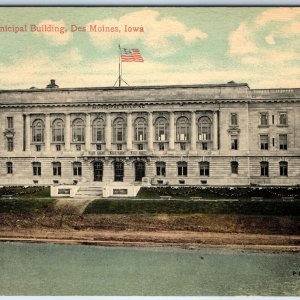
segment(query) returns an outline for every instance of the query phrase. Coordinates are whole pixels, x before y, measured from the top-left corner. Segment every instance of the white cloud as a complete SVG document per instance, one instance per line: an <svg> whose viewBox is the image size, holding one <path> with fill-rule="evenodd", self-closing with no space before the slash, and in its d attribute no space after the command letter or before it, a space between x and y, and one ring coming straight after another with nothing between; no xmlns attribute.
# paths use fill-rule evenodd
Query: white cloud
<svg viewBox="0 0 300 300"><path fill-rule="evenodd" d="M195 28L188 29L186 25L182 23L175 18L171 17L166 17L160 18L159 12L148 9L144 10L138 11L124 15L118 19L110 19L96 20L87 24L88 29L92 25L102 26L119 27L121 32L116 33L114 32L100 32L102 33L89 32L91 40L96 46L108 48L112 45L115 40L118 40L121 44L129 46L135 42L140 41L153 52L153 56L164 56L172 54L176 51L176 45L173 45L169 38L178 37L182 38L187 46L192 44L199 39L207 39L207 33ZM132 27L143 27L144 32L125 32L124 30L126 25Z"/></svg>
<svg viewBox="0 0 300 300"><path fill-rule="evenodd" d="M267 9L251 21L241 23L238 28L229 35L229 55L233 58L239 59L243 64L252 65L260 65L260 66L285 63L299 58L297 54L299 45L296 36L300 34L300 21L297 20L300 18L300 8L270 8L272 9ZM274 26L267 26L272 22ZM265 43L261 43L262 39L264 39Z"/></svg>
<svg viewBox="0 0 300 300"><path fill-rule="evenodd" d="M268 9L263 12L258 16L257 16L255 20L255 24L259 26L264 26L271 22L288 22L294 19L295 18L300 16L300 8L291 8L283 7L281 8L274 8Z"/></svg>
<svg viewBox="0 0 300 300"><path fill-rule="evenodd" d="M62 20L57 21L49 20L45 20L41 22L36 26L35 34L41 35L47 39L51 44L58 45L63 45L67 43L71 40L72 36L72 33L68 31L64 31L66 30L66 26L64 21Z"/></svg>
<svg viewBox="0 0 300 300"><path fill-rule="evenodd" d="M246 23L241 23L239 27L229 35L229 44L230 48L229 51L232 56L242 56L246 54L258 52L258 49L253 40L253 34L251 30Z"/></svg>

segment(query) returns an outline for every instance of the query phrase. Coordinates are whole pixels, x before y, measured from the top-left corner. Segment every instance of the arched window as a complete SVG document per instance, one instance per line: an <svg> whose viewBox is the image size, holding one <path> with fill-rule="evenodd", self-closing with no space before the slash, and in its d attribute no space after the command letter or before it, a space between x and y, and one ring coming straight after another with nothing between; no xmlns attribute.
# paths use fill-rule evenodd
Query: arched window
<svg viewBox="0 0 300 300"><path fill-rule="evenodd" d="M7 174L13 174L13 163L11 162L6 162L6 166Z"/></svg>
<svg viewBox="0 0 300 300"><path fill-rule="evenodd" d="M124 163L121 161L115 161L114 164L114 181L119 181L119 182L123 181L124 177Z"/></svg>
<svg viewBox="0 0 300 300"><path fill-rule="evenodd" d="M121 118L116 118L113 124L114 136L114 142L124 142L125 140L125 130L126 126L125 121Z"/></svg>
<svg viewBox="0 0 300 300"><path fill-rule="evenodd" d="M176 126L177 136L177 141L188 141L189 139L189 123L187 118L185 117L182 117L178 118Z"/></svg>
<svg viewBox="0 0 300 300"><path fill-rule="evenodd" d="M33 171L33 175L36 176L41 176L41 163L39 162L34 162L32 163Z"/></svg>
<svg viewBox="0 0 300 300"><path fill-rule="evenodd" d="M52 138L53 142L63 142L64 140L64 124L63 120L59 119L55 119L52 125Z"/></svg>
<svg viewBox="0 0 300 300"><path fill-rule="evenodd" d="M82 176L82 166L81 162L74 162L73 165L73 175L76 176Z"/></svg>
<svg viewBox="0 0 300 300"><path fill-rule="evenodd" d="M61 176L61 163L59 162L54 162L52 163L53 171L53 176Z"/></svg>
<svg viewBox="0 0 300 300"><path fill-rule="evenodd" d="M39 120L35 120L32 125L32 141L35 142L44 142L44 124L42 120L38 119Z"/></svg>
<svg viewBox="0 0 300 300"><path fill-rule="evenodd" d="M206 161L202 161L204 162L200 162L199 167L200 165L200 176L209 176L210 170L210 163Z"/></svg>
<svg viewBox="0 0 300 300"><path fill-rule="evenodd" d="M157 119L155 123L155 140L157 141L161 141L163 142L168 140L168 124L166 119L162 117L161 117Z"/></svg>
<svg viewBox="0 0 300 300"><path fill-rule="evenodd" d="M261 175L262 176L268 177L269 175L269 163L266 161L262 161L261 163L260 161Z"/></svg>
<svg viewBox="0 0 300 300"><path fill-rule="evenodd" d="M156 162L156 175L159 176L166 176L166 164L167 163L163 162L159 161L161 162Z"/></svg>
<svg viewBox="0 0 300 300"><path fill-rule="evenodd" d="M181 161L182 162L178 162L177 165L178 176L187 176L188 170L187 162Z"/></svg>
<svg viewBox="0 0 300 300"><path fill-rule="evenodd" d="M147 127L146 120L143 118L137 118L135 121L134 125L135 135L135 141L146 141L147 137Z"/></svg>
<svg viewBox="0 0 300 300"><path fill-rule="evenodd" d="M288 176L288 162L284 161L280 161L279 163L280 171L280 176Z"/></svg>
<svg viewBox="0 0 300 300"><path fill-rule="evenodd" d="M137 182L142 181L142 178L145 177L146 169L145 171L146 166L145 168L145 162L143 161L137 161L134 163L135 171L135 181Z"/></svg>
<svg viewBox="0 0 300 300"><path fill-rule="evenodd" d="M211 140L211 120L207 117L202 117L199 119L198 126L198 140L200 141L205 140L203 141L210 140Z"/></svg>
<svg viewBox="0 0 300 300"><path fill-rule="evenodd" d="M73 132L72 136L73 138L73 142L84 142L85 136L85 127L84 123L82 119L76 119L73 121L73 125L72 128Z"/></svg>
<svg viewBox="0 0 300 300"><path fill-rule="evenodd" d="M104 138L105 130L105 123L103 119L101 118L97 118L99 119L95 119L92 126L92 130L93 142L104 142L105 136Z"/></svg>
<svg viewBox="0 0 300 300"><path fill-rule="evenodd" d="M231 164L231 173L234 174L238 174L238 169L239 165L237 161L232 161Z"/></svg>

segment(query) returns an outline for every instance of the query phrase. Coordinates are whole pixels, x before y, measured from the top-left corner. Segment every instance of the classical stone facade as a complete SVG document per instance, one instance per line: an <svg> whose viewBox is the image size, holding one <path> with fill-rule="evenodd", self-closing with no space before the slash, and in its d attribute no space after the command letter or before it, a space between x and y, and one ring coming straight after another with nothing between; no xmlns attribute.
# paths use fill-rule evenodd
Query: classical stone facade
<svg viewBox="0 0 300 300"><path fill-rule="evenodd" d="M271 89L253 90L246 84L239 84L232 82L225 84L209 85L160 86L105 88L60 88L52 82L53 88L20 90L0 90L0 127L1 131L0 156L0 177L1 185L15 185L92 184L99 185L122 182L131 185L139 184L145 176L151 185L269 185L300 185L300 89Z"/></svg>

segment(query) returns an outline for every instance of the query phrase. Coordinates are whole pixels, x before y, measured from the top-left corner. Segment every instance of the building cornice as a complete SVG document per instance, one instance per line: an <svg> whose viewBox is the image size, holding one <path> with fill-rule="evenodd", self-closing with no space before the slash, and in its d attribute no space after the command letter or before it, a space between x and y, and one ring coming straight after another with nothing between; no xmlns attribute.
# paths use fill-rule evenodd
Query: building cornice
<svg viewBox="0 0 300 300"><path fill-rule="evenodd" d="M162 106L169 105L178 105L183 107L187 105L201 104L218 105L220 104L235 103L256 104L261 103L300 103L300 98L294 99L288 98L286 99L216 99L196 99L184 100L180 99L160 100L134 100L112 101L88 101L64 102L32 103L0 103L0 108L21 108L44 107L95 107L93 108L99 107L107 109L122 108L131 109L142 108L146 105L158 105Z"/></svg>
<svg viewBox="0 0 300 300"><path fill-rule="evenodd" d="M247 83L228 83L224 84L203 84L181 85L164 85L142 86L138 86L104 87L86 87L64 88L42 88L22 89L0 90L0 94L3 93L15 93L19 92L26 93L31 93L42 92L49 93L70 91L101 91L112 90L116 91L133 90L142 90L157 89L155 90L164 89L168 89L181 88L185 89L194 88L210 88L229 87L233 88L238 87L245 87L250 89Z"/></svg>

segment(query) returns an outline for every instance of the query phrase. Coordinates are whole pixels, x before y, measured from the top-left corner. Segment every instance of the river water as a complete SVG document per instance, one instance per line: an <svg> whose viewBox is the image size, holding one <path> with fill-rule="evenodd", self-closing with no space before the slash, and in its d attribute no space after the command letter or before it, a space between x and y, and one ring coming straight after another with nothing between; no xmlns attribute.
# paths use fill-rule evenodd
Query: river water
<svg viewBox="0 0 300 300"><path fill-rule="evenodd" d="M104 247L71 245L13 243L0 243L0 295L7 295L123 295L168 295L172 296L181 295L197 295L201 296L218 295L277 295L300 296L300 274L293 275L293 271L300 272L300 253L276 253L259 251L241 250L213 249L204 248L191 250L176 248L142 248Z"/></svg>

